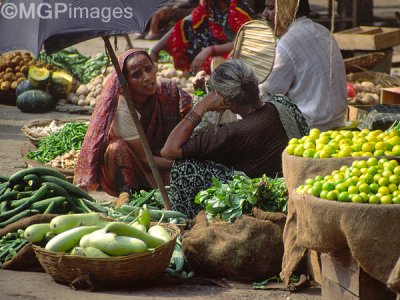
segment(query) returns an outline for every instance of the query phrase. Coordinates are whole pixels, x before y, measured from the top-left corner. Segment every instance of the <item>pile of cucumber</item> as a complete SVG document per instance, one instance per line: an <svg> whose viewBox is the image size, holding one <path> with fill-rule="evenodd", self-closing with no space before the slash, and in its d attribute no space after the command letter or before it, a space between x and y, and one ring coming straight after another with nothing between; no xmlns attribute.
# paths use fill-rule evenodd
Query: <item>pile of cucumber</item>
<svg viewBox="0 0 400 300"><path fill-rule="evenodd" d="M30 168L19 171L9 177L5 176L0 176L0 228L31 215L41 213L57 213L62 214L72 212L78 213L99 212L107 214L108 208L97 204L93 198L78 187L68 182L63 174L53 169L41 167Z"/></svg>
<svg viewBox="0 0 400 300"><path fill-rule="evenodd" d="M17 253L20 250L29 242L24 238L24 230L20 229L16 232L12 232L8 233L1 238L0 241L0 268L2 268L2 264L7 261L12 259Z"/></svg>

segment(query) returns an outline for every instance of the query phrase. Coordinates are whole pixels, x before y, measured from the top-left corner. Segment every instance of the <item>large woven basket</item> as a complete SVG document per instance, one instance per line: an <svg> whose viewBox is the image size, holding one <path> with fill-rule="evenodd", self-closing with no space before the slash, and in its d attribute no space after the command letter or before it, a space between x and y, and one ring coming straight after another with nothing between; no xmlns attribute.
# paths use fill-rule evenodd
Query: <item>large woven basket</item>
<svg viewBox="0 0 400 300"><path fill-rule="evenodd" d="M370 69L376 64L380 61L382 60L385 55L385 53L381 52L373 52L367 54L349 58L345 59L344 60L345 68L347 73L360 71L360 68Z"/></svg>
<svg viewBox="0 0 400 300"><path fill-rule="evenodd" d="M40 135L33 131L32 128L41 127L45 127L49 125L53 120L47 119L45 120L38 120L32 121L23 125L21 129L25 136L35 145L39 144L37 143L46 135ZM73 122L87 122L90 120L88 119L84 119L80 118L80 119L57 120L54 120L57 126L68 123Z"/></svg>
<svg viewBox="0 0 400 300"><path fill-rule="evenodd" d="M70 284L76 279L83 275L90 275L91 282L101 287L123 287L127 288L135 286L137 284L142 284L158 277L163 273L168 266L174 250L177 238L180 233L179 228L173 224L163 223L162 225L167 229L171 236L171 241L149 252L124 256L105 258L90 258L70 255L63 253L50 252L38 246L33 246L36 255L40 263L44 269L56 282L64 284Z"/></svg>
<svg viewBox="0 0 400 300"><path fill-rule="evenodd" d="M351 82L360 81L370 81L377 85L378 84L379 84L384 88L400 86L400 78L398 77L391 76L385 73L375 72L374 72L366 70L362 72L352 73L351 73L347 75L347 80Z"/></svg>

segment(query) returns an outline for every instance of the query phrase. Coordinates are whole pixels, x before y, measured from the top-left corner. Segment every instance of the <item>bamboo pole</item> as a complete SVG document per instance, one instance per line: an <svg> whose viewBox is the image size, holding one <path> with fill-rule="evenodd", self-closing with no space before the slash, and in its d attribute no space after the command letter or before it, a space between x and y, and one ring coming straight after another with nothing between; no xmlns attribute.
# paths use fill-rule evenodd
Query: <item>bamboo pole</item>
<svg viewBox="0 0 400 300"><path fill-rule="evenodd" d="M153 175L156 181L158 187L161 193L163 200L164 207L169 210L173 209L169 198L159 171L157 167L144 131L141 125L137 112L135 108L128 89L128 85L126 80L118 63L118 60L109 40L108 36L102 36L103 39L113 64L123 91L124 96L136 127L137 127L140 139L142 143L145 153L147 159Z"/></svg>

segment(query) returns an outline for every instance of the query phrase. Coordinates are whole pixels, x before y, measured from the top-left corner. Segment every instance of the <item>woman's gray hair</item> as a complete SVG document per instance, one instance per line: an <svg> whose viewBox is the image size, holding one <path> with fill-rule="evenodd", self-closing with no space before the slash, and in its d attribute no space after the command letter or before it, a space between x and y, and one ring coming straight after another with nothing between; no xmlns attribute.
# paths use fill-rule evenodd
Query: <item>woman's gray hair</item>
<svg viewBox="0 0 400 300"><path fill-rule="evenodd" d="M259 96L258 80L255 75L251 67L236 59L232 59L225 62L218 66L212 74L210 81L211 88L228 101L230 102L234 102L241 105L252 105L258 100Z"/></svg>

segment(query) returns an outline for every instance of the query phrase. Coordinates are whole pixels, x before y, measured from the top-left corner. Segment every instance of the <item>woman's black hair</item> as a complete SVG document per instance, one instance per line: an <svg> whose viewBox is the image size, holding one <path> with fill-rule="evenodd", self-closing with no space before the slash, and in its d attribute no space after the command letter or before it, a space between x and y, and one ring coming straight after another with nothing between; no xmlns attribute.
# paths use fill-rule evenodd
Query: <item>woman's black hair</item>
<svg viewBox="0 0 400 300"><path fill-rule="evenodd" d="M299 18L303 16L308 16L310 12L309 0L300 0L299 3L298 9L296 14L296 18Z"/></svg>

